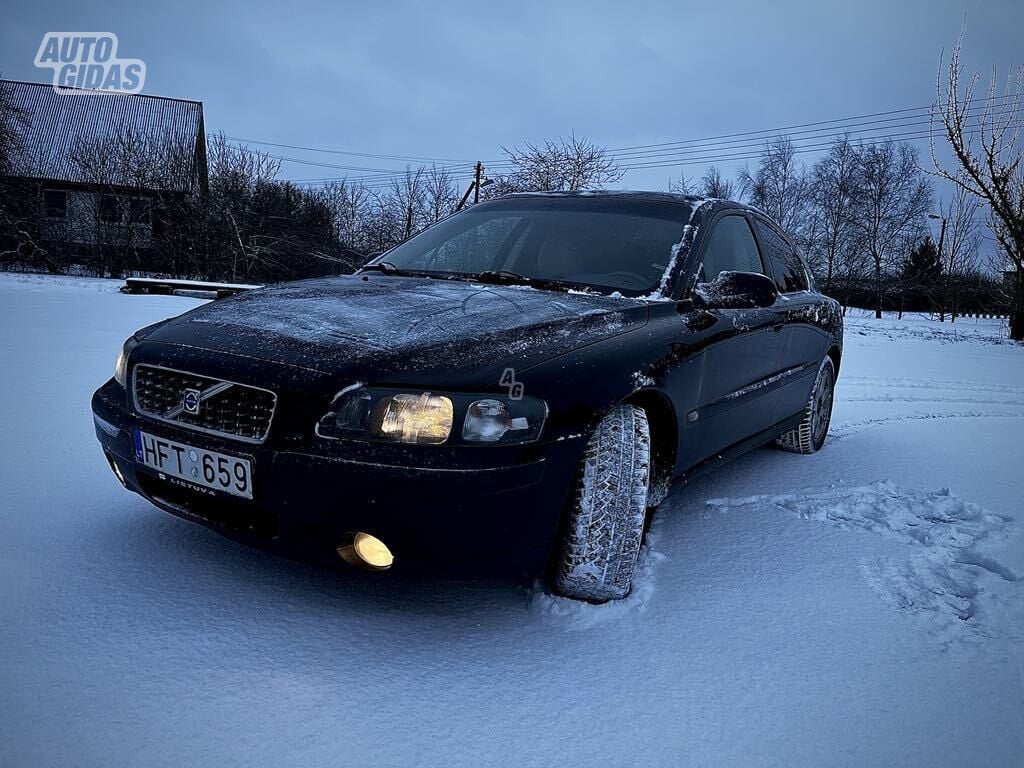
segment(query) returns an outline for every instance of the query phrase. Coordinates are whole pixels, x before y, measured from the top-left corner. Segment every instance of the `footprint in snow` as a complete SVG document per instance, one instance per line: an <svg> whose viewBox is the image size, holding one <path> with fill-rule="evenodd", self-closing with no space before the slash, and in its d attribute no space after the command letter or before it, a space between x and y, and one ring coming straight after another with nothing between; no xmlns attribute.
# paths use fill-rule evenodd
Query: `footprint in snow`
<svg viewBox="0 0 1024 768"><path fill-rule="evenodd" d="M985 581L994 578L1001 582L1018 582L1021 578L1010 569L979 551L979 547L1005 539L1010 519L992 513L943 489L929 492L902 488L886 480L865 486L813 493L709 500L708 506L730 510L746 507L771 505L806 519L829 523L844 529L863 529L916 547L908 561L900 563L881 558L866 563L861 567L866 580L887 603L900 611L929 617L940 634L987 638L991 633L986 621L986 609L1000 597L984 588Z"/></svg>

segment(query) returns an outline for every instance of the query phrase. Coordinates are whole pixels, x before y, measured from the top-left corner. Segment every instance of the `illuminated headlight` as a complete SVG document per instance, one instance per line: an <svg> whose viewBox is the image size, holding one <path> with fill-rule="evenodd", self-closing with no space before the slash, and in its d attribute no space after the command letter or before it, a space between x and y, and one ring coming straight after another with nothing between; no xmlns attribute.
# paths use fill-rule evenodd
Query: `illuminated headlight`
<svg viewBox="0 0 1024 768"><path fill-rule="evenodd" d="M134 336L128 338L124 343L116 361L115 367L114 378L122 387L126 387L128 368L128 358L131 352L139 342Z"/></svg>
<svg viewBox="0 0 1024 768"><path fill-rule="evenodd" d="M427 393L414 394L400 393L383 400L376 409L370 425L372 435L387 441L410 443L436 444L445 442L450 434L453 421L453 403L448 397Z"/></svg>
<svg viewBox="0 0 1024 768"><path fill-rule="evenodd" d="M448 397L427 392L415 393L360 389L345 390L336 397L329 412L317 422L316 433L322 437L347 438L415 444L437 444L445 442L451 433L454 417L453 403Z"/></svg>
<svg viewBox="0 0 1024 768"><path fill-rule="evenodd" d="M414 444L471 443L500 444L531 442L539 438L547 413L545 402L534 398L524 397L517 400L500 396L456 393L408 392L360 387L345 389L335 397L330 409L317 423L315 433L322 437Z"/></svg>

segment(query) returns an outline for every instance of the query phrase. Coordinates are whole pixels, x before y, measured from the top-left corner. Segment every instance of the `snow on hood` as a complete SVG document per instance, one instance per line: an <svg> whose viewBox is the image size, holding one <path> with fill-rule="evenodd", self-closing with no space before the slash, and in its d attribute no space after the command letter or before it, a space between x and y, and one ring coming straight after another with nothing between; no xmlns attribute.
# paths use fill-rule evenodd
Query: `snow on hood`
<svg viewBox="0 0 1024 768"><path fill-rule="evenodd" d="M384 371L472 368L511 365L522 368L645 324L648 302L597 295L545 291L512 286L481 285L462 281L409 278L373 274L304 281L255 291L207 304L159 328L148 339L258 357L320 370L346 370L356 374L361 367L376 381Z"/></svg>

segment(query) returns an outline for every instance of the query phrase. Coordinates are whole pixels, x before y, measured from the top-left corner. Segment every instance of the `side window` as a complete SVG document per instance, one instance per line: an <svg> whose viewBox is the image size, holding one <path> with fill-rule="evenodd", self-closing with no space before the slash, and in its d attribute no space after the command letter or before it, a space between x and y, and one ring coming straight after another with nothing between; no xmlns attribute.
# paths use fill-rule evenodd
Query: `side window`
<svg viewBox="0 0 1024 768"><path fill-rule="evenodd" d="M750 272L766 274L754 237L745 218L738 215L730 215L721 219L716 223L704 252L699 282L711 282L723 271L742 272Z"/></svg>
<svg viewBox="0 0 1024 768"><path fill-rule="evenodd" d="M774 279L780 292L786 293L809 290L809 281L803 263L791 245L769 225L757 219L755 224L759 238L763 246Z"/></svg>

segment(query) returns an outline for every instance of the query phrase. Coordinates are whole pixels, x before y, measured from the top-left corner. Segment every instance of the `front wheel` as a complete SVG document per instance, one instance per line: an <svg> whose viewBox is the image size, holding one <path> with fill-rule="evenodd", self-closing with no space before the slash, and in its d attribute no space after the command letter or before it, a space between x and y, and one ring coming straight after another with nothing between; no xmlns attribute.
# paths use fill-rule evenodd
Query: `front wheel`
<svg viewBox="0 0 1024 768"><path fill-rule="evenodd" d="M619 405L612 409L599 424L587 445L577 481L567 512L567 529L555 576L555 588L563 595L580 600L603 601L625 597L629 593L644 530L650 469L650 430L645 410L632 405Z"/></svg>
<svg viewBox="0 0 1024 768"><path fill-rule="evenodd" d="M819 370L800 424L796 427L780 436L776 443L785 450L803 454L811 454L817 452L823 445L827 437L833 406L835 383L835 369L831 358L826 356L820 365Z"/></svg>

